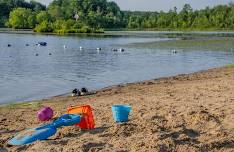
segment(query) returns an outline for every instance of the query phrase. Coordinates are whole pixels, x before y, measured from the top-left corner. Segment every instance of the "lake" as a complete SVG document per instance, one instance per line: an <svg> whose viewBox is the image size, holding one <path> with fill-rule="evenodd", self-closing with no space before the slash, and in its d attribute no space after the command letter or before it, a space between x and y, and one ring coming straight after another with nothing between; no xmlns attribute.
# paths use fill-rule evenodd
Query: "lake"
<svg viewBox="0 0 234 152"><path fill-rule="evenodd" d="M219 32L195 32L191 33L175 32L106 32L105 34L95 35L74 35L64 36L48 35L0 33L0 104L12 102L27 101L45 98L70 92L74 88L86 87L90 90L98 89L109 86L114 85L180 74L190 73L211 68L223 66L227 64L234 63L234 33L228 32L223 33ZM125 52L113 52L112 48L124 48ZM43 41L47 42L47 46L37 46L36 42ZM99 51L95 49L99 47L103 49ZM81 45L84 50L79 50ZM11 47L6 46L11 43Z"/></svg>

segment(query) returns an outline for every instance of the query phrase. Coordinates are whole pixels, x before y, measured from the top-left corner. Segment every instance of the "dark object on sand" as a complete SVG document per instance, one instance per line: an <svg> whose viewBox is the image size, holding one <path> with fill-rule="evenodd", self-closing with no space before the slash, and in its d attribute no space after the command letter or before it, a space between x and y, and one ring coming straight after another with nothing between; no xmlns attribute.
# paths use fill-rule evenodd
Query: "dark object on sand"
<svg viewBox="0 0 234 152"><path fill-rule="evenodd" d="M36 52L35 56L39 56L38 52L37 54Z"/></svg>
<svg viewBox="0 0 234 152"><path fill-rule="evenodd" d="M29 44L25 44L25 46L29 46Z"/></svg>
<svg viewBox="0 0 234 152"><path fill-rule="evenodd" d="M74 93L76 94L78 91L79 90L75 89L71 92Z"/></svg>
<svg viewBox="0 0 234 152"><path fill-rule="evenodd" d="M49 53L49 55L52 55L52 53Z"/></svg>
<svg viewBox="0 0 234 152"><path fill-rule="evenodd" d="M116 52L119 51L115 48L113 48L112 51Z"/></svg>
<svg viewBox="0 0 234 152"><path fill-rule="evenodd" d="M38 44L36 45L43 46L47 46L47 43L45 42L38 42Z"/></svg>
<svg viewBox="0 0 234 152"><path fill-rule="evenodd" d="M11 47L11 44L6 45L9 47Z"/></svg>
<svg viewBox="0 0 234 152"><path fill-rule="evenodd" d="M73 97L76 96L80 96L81 94L81 92L77 89L76 88L72 91L72 95Z"/></svg>
<svg viewBox="0 0 234 152"><path fill-rule="evenodd" d="M84 87L82 88L81 89L81 95L86 95L88 93L88 89Z"/></svg>

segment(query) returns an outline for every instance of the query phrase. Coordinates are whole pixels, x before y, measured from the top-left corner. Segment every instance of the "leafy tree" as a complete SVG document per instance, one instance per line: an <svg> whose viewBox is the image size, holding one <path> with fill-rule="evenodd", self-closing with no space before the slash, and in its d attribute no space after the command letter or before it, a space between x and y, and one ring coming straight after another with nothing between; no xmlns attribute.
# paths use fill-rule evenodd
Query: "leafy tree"
<svg viewBox="0 0 234 152"><path fill-rule="evenodd" d="M36 32L53 32L52 24L46 21L41 22L39 25L37 25L34 30Z"/></svg>
<svg viewBox="0 0 234 152"><path fill-rule="evenodd" d="M46 6L40 3L33 0L31 0L29 4L32 6L30 8L35 11L38 12L43 11L41 10L46 10Z"/></svg>
<svg viewBox="0 0 234 152"><path fill-rule="evenodd" d="M19 8L19 7L24 8L33 9L31 10L38 11L45 10L46 9L45 5L43 5L39 3L34 1L28 2L27 2L23 0L0 0L0 27L4 26L4 25L7 21L9 17L10 12L14 10L15 8Z"/></svg>
<svg viewBox="0 0 234 152"><path fill-rule="evenodd" d="M32 29L36 26L37 22L36 19L36 15L33 11L31 14L30 13L27 20L28 22L28 28Z"/></svg>
<svg viewBox="0 0 234 152"><path fill-rule="evenodd" d="M49 22L53 21L52 20L52 17L51 16L48 12L44 11L42 11L36 15L36 19L37 23L40 23L44 21Z"/></svg>
<svg viewBox="0 0 234 152"><path fill-rule="evenodd" d="M71 32L102 32L104 28L118 28L141 29L171 30L202 29L202 30L211 29L234 29L234 4L232 3L225 5L219 5L212 8L207 7L204 9L194 11L192 7L186 3L181 11L177 11L177 8L175 7L167 12L162 11L158 12L122 11L116 3L108 0L55 0L51 2L47 8L43 5L35 1L27 2L23 0L0 0L0 26L3 26L5 22L9 27L18 28L34 28L36 25L35 31L46 32L70 33Z"/></svg>
<svg viewBox="0 0 234 152"><path fill-rule="evenodd" d="M48 10L49 14L57 20L61 20L62 19L66 20L70 19L74 19L75 14L78 13L79 17L79 21L80 20L89 26L94 27L115 27L119 25L121 25L122 12L121 12L119 7L118 6L115 2L108 2L105 0L55 0L48 6ZM108 20L108 24L106 24L106 20Z"/></svg>
<svg viewBox="0 0 234 152"><path fill-rule="evenodd" d="M33 12L29 9L22 8L18 8L14 10L10 13L9 21L8 22L8 26L14 28L22 29L33 28L35 25L35 16Z"/></svg>

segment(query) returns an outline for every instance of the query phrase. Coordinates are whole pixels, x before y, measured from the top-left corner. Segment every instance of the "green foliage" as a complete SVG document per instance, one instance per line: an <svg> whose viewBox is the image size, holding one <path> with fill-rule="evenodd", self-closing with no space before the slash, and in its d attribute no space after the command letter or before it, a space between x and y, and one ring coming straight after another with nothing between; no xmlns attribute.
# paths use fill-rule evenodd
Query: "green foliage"
<svg viewBox="0 0 234 152"><path fill-rule="evenodd" d="M74 29L79 29L84 26L86 25L82 22L78 21L77 20L73 26Z"/></svg>
<svg viewBox="0 0 234 152"><path fill-rule="evenodd" d="M36 19L37 23L40 23L44 21L48 22L52 21L52 18L49 13L45 11L43 11L39 12L36 16Z"/></svg>
<svg viewBox="0 0 234 152"><path fill-rule="evenodd" d="M234 29L234 4L232 3L225 5L221 5L211 8L208 7L201 10L194 10L189 4L185 4L181 11L177 11L176 7L167 12L159 11L161 12L141 12L121 11L116 3L106 0L55 0L51 2L47 9L41 4L35 1L26 2L23 0L0 0L0 26L4 25L15 28L31 28L38 32L72 33L82 33L103 32L103 29L115 29L119 28L136 29L140 30L143 29L166 30L190 30L227 29L231 30Z"/></svg>
<svg viewBox="0 0 234 152"><path fill-rule="evenodd" d="M28 24L28 28L33 29L37 23L36 19L36 15L33 11L31 14L30 13L27 20Z"/></svg>
<svg viewBox="0 0 234 152"><path fill-rule="evenodd" d="M42 22L36 26L34 30L36 32L40 32L38 33L43 32L53 32L52 24L46 21L44 21Z"/></svg>
<svg viewBox="0 0 234 152"><path fill-rule="evenodd" d="M38 12L45 10L46 10L46 6L40 3L33 0L31 0L29 4L30 5L29 9L33 9L31 10Z"/></svg>
<svg viewBox="0 0 234 152"><path fill-rule="evenodd" d="M81 33L91 33L92 30L87 26L83 26L79 31Z"/></svg>
<svg viewBox="0 0 234 152"><path fill-rule="evenodd" d="M104 32L103 28L110 28L119 27L123 25L122 20L123 14L117 4L113 2L108 2L105 0L67 0L54 0L48 7L47 11L43 11L36 15L36 19L39 24L34 30L40 32L44 31L45 23L41 24L41 22L45 21L47 22L51 22L51 26L53 30L53 32L61 34L66 33L102 33ZM76 13L79 17L76 22L75 18Z"/></svg>
<svg viewBox="0 0 234 152"><path fill-rule="evenodd" d="M54 17L57 20L63 20L74 19L74 17L76 13L80 16L78 20L80 20L85 24L88 26L95 28L99 27L108 28L112 27L112 28L121 26L122 24L122 13L120 9L116 3L112 2L108 2L105 0L54 0L48 7L48 11L50 15Z"/></svg>
<svg viewBox="0 0 234 152"><path fill-rule="evenodd" d="M12 109L21 108L38 108L42 106L40 102L23 102L21 103L11 103L6 105L5 107Z"/></svg>
<svg viewBox="0 0 234 152"><path fill-rule="evenodd" d="M230 64L228 65L225 66L229 68L234 68L234 64Z"/></svg>
<svg viewBox="0 0 234 152"><path fill-rule="evenodd" d="M35 16L33 12L29 9L22 8L18 8L14 10L10 13L8 24L6 24L10 27L20 29L27 29L32 28L34 27L36 22L35 21Z"/></svg>
<svg viewBox="0 0 234 152"><path fill-rule="evenodd" d="M97 28L99 29L93 29L96 30L92 33L104 33L104 29L102 28Z"/></svg>
<svg viewBox="0 0 234 152"><path fill-rule="evenodd" d="M202 30L211 29L234 29L234 6L231 2L229 5L220 5L213 8L208 7L204 9L194 11L189 4L185 4L183 8L180 12L177 12L177 8L172 9L168 12L162 12L164 11L158 12L124 12L124 20L127 20L127 28L134 29L145 29L149 28L154 29L162 29L183 30L198 29Z"/></svg>
<svg viewBox="0 0 234 152"><path fill-rule="evenodd" d="M8 20L10 12L14 10L16 8L20 8L18 7L30 9L34 11L38 11L45 10L46 8L46 6L34 1L27 2L24 0L0 0L0 27L3 27L7 20Z"/></svg>

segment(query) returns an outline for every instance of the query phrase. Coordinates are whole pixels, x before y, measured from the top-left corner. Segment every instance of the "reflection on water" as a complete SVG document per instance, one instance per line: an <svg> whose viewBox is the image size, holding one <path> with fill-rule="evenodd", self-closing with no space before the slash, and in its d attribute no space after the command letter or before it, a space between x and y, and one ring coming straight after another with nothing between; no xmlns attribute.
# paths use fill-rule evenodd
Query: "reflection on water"
<svg viewBox="0 0 234 152"><path fill-rule="evenodd" d="M43 98L68 92L75 87L80 88L84 86L91 89L96 89L116 84L131 82L184 73L188 73L219 66L234 62L234 56L233 33L218 34L206 33L181 33L137 32L108 32L107 34L99 36L85 36L81 35L65 36L34 35L14 34L0 34L0 103L30 100ZM39 41L45 41L49 44L45 47L41 47L34 45ZM121 48L125 48L125 52L120 53L111 51L114 48ZM101 51L96 50L97 47L102 47ZM175 48L178 53L171 53ZM79 50L81 45L84 50ZM13 46L7 47L8 43ZM63 45L68 47L64 49ZM24 45L29 43L29 46Z"/></svg>

